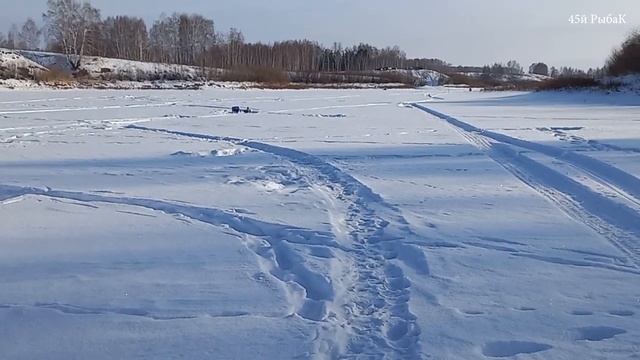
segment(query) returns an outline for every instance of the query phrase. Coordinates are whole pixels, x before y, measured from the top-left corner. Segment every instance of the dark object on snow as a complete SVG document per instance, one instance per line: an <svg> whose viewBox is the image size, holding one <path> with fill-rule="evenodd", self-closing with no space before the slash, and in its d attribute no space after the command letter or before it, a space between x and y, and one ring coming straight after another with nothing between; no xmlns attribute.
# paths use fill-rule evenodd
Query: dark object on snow
<svg viewBox="0 0 640 360"><path fill-rule="evenodd" d="M244 108L240 108L240 106L233 106L231 110L232 110L232 113L237 114L241 112L246 114L253 113L258 113L258 111L249 107Z"/></svg>

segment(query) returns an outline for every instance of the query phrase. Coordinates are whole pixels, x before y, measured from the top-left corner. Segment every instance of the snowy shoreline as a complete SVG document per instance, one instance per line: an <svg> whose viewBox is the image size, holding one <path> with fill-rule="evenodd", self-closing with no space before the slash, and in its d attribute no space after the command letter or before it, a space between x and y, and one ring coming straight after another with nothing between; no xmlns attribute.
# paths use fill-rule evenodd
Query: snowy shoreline
<svg viewBox="0 0 640 360"><path fill-rule="evenodd" d="M316 89L401 89L408 88L406 84L394 83L385 84L363 83L312 84L294 83L284 85L278 84L264 84L249 82L187 81L98 81L49 83L27 80L6 79L0 81L0 90L34 90L38 89L45 90L199 90L211 88L247 90L248 89L293 90Z"/></svg>

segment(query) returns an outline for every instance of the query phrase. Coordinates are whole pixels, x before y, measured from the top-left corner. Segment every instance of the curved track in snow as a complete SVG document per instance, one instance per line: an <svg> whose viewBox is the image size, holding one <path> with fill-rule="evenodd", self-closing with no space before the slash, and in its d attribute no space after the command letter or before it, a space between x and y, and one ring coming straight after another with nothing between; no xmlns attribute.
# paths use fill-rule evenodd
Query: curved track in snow
<svg viewBox="0 0 640 360"><path fill-rule="evenodd" d="M140 207L172 215L184 217L215 226L229 228L244 237L248 247L271 264L266 270L283 283L289 292L289 298L304 300L295 305L294 311L303 318L317 320L317 304L332 300L334 296L330 280L309 268L291 246L297 244L310 246L319 245L335 249L343 248L332 239L332 234L281 224L266 222L243 215L214 208L180 204L159 200L139 198L107 196L88 193L5 185L0 185L0 204L10 203L28 195L71 200L88 203L108 203ZM253 243L246 237L255 237L263 239L269 243L269 250L257 243Z"/></svg>

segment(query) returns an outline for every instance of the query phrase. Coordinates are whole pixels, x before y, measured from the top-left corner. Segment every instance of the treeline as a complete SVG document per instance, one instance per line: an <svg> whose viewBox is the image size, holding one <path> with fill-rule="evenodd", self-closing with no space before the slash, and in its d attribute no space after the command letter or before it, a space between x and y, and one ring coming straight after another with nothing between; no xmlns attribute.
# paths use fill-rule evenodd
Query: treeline
<svg viewBox="0 0 640 360"><path fill-rule="evenodd" d="M613 51L607 62L606 67L607 73L614 75L623 75L635 73L640 73L640 30L636 30L628 36L628 37L623 43L621 47Z"/></svg>
<svg viewBox="0 0 640 360"><path fill-rule="evenodd" d="M33 19L29 18L19 29L14 23L6 36L2 33L0 33L0 47L11 49L20 49L31 50L38 49L41 43L42 31Z"/></svg>
<svg viewBox="0 0 640 360"><path fill-rule="evenodd" d="M504 64L500 62L480 67L470 66L461 66L449 67L449 72L460 73L464 73L481 74L482 77L495 77L521 75L525 74L525 70L516 60L511 60ZM601 77L606 73L604 68L591 68L586 71L576 68L563 66L559 68L553 66L549 68L547 64L539 62L530 65L528 71L529 74L541 75L555 78L564 77Z"/></svg>
<svg viewBox="0 0 640 360"><path fill-rule="evenodd" d="M328 47L310 40L296 40L277 42L268 44L247 42L242 32L234 28L222 32L217 29L213 20L200 15L176 13L168 16L162 16L149 25L143 19L125 15L102 18L100 10L88 3L75 0L48 0L41 27L31 17L21 26L13 25L6 35L0 34L0 47L15 49L34 50L41 49L66 54L72 67L79 69L84 57L90 55L132 60L195 66L205 68L233 69L236 73L271 70L296 73L300 77L309 77L308 73L319 72L335 74L343 72L354 74L381 69L429 69L456 76L479 74L482 78L495 79L525 74L525 69L515 60L476 67L454 66L440 59L409 59L403 51L397 47L378 48L367 44L346 47L337 42ZM534 63L528 68L529 73L555 77L600 77L606 74L617 75L633 71L639 72L638 48L640 48L640 36L636 32L610 58L605 68L586 71L569 67L550 67L543 63Z"/></svg>
<svg viewBox="0 0 640 360"><path fill-rule="evenodd" d="M133 60L230 69L253 67L267 68L295 72L319 71L323 72L362 71L389 68L443 68L449 65L436 59L407 59L406 54L397 47L378 48L367 44L345 47L338 43L325 47L316 42L305 40L286 41L269 44L246 42L242 31L232 28L226 32L219 32L213 20L199 15L177 13L159 18L149 28L143 19L129 16L111 16L103 19L99 10L86 1L82 3L76 0L47 0L47 9L43 17L44 28L39 29L31 18L22 27L14 26L6 37L0 37L0 46L15 49L36 50L44 43L44 50L65 53L72 65L77 68L81 65L83 57L89 55Z"/></svg>

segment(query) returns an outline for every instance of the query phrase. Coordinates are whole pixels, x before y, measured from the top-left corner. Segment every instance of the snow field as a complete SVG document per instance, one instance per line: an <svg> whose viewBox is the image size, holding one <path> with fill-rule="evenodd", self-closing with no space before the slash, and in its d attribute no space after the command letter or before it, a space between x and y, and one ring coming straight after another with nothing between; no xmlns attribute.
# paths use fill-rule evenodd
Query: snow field
<svg viewBox="0 0 640 360"><path fill-rule="evenodd" d="M208 89L201 91L25 91L0 93L0 232L4 251L0 258L0 345L13 358L123 357L252 358L438 358L628 358L637 352L640 287L638 163L640 143L633 97L586 94L470 93L461 89L428 88L416 90L321 90L285 91ZM229 114L233 105L259 110L256 114Z"/></svg>

